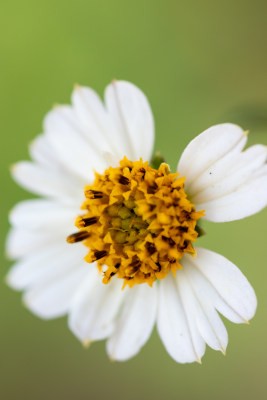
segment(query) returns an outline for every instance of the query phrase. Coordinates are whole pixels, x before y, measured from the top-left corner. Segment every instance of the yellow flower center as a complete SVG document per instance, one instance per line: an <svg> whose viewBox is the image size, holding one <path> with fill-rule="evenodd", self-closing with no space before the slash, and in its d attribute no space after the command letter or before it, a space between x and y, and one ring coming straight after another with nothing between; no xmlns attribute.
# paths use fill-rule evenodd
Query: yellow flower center
<svg viewBox="0 0 267 400"><path fill-rule="evenodd" d="M153 168L146 162L141 161L131 162L125 157L120 163L119 167L111 167L105 171L103 175L96 173L93 185L86 186L85 191L86 199L82 206L86 214L77 218L76 225L81 231L68 237L67 242L72 243L81 241L90 249L85 259L89 264L97 260L98 268L103 272L103 283L108 284L113 276L124 279L124 287L127 283L131 287L137 284L147 282L151 287L156 279L163 279L171 270L174 275L177 269L181 269L180 261L185 253L196 254L191 242L197 239L198 234L196 230L197 220L204 215L203 211L197 212L185 194L184 185L185 178L178 178L179 173L170 173L168 164L161 164L158 170Z"/></svg>

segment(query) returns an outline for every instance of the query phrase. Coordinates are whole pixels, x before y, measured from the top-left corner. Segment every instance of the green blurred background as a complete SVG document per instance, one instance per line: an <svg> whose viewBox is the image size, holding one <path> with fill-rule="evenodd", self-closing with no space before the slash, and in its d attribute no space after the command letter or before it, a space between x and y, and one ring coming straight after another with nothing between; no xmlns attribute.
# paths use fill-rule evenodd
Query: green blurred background
<svg viewBox="0 0 267 400"><path fill-rule="evenodd" d="M81 0L71 1L55 0L23 1L15 0L2 4L0 20L1 68L0 80L1 88L1 239L3 250L8 227L7 214L14 203L31 196L12 182L8 169L9 165L18 160L28 158L27 145L42 129L42 118L54 103L69 103L73 83L91 86L102 94L105 86L114 78L132 81L146 93L151 103L155 118L157 135L156 144L173 168L187 142L210 125L221 122L235 122L250 130L249 144L260 142L267 144L267 51L266 47L267 25L267 2L259 0L201 0L186 1L162 0L131 1L115 0ZM201 365L177 365L166 353L156 331L138 356L125 363L111 363L106 355L104 342L97 342L86 351L67 328L66 318L52 321L43 321L32 315L21 304L21 294L11 291L4 283L4 277L11 264L2 256L0 299L1 324L0 329L0 393L1 399L138 399L237 399L267 399L266 363L266 341L267 333L266 258L267 210L243 221L225 224L204 224L209 234L198 243L226 256L239 266L255 288L259 304L257 313L250 326L236 325L226 322L230 340L226 357L208 349Z"/></svg>

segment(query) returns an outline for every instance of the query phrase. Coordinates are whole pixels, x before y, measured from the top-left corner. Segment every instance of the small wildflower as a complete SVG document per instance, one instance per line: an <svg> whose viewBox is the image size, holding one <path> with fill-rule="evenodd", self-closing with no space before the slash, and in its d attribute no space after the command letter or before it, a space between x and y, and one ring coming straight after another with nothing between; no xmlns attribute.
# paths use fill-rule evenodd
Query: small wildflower
<svg viewBox="0 0 267 400"><path fill-rule="evenodd" d="M10 215L11 229L7 244L9 256L17 260L7 276L8 284L15 289L24 291L24 302L31 311L42 318L53 318L68 314L70 328L85 346L96 340L107 339L107 351L111 359L123 361L135 356L148 339L155 324L166 350L179 363L200 362L206 345L225 354L228 340L227 332L218 312L235 323L247 323L254 315L257 303L255 293L247 280L237 267L221 255L194 245L202 231L198 220L205 219L214 222L233 221L257 213L267 205L267 146L255 145L243 151L248 135L238 126L231 124L213 126L195 138L185 149L178 164L177 172L172 173L159 152L153 159L154 133L153 117L147 99L138 88L127 82L114 82L106 88L104 104L92 88L76 87L72 96L72 106L58 106L47 115L44 122L44 132L30 146L31 161L19 162L12 170L13 177L22 186L43 198L18 203Z"/></svg>

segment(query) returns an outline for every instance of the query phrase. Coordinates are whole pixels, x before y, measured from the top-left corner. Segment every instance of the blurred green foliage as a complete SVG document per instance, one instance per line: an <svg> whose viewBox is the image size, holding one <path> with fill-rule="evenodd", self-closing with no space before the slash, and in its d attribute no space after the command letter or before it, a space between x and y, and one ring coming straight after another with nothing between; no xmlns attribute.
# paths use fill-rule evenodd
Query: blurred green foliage
<svg viewBox="0 0 267 400"><path fill-rule="evenodd" d="M199 1L151 0L130 2L125 0L79 0L66 2L62 0L16 1L2 3L0 16L1 72L0 78L1 92L1 239L4 254L5 237L8 230L8 212L15 203L31 196L11 182L8 166L18 160L28 158L27 145L42 129L41 123L44 116L54 103L69 103L73 83L91 86L102 94L105 86L114 78L130 80L141 88L148 96L155 116L157 136L155 149L160 151L174 170L182 150L193 137L212 124L230 121L240 124L250 131L250 144L261 142L267 144L267 82L266 21L267 3L262 0L205 0ZM240 326L226 322L230 339L227 357L208 349L201 365L178 365L167 355L156 333L138 356L126 363L111 363L106 356L104 342L94 344L86 351L68 330L66 318L53 321L41 321L21 306L21 295L4 286L4 276L11 263L2 256L0 299L1 399L117 399L216 399L262 399L267 397L266 368L267 305L266 286L266 237L267 211L243 221L226 224L204 224L206 234L198 243L228 257L242 269L256 290L259 304L258 311L250 326Z"/></svg>

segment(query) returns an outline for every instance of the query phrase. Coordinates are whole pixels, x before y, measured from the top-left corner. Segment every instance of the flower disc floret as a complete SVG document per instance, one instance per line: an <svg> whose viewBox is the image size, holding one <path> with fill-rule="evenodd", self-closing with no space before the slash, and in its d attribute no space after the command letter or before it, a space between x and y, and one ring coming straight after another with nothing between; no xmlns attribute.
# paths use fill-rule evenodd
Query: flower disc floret
<svg viewBox="0 0 267 400"><path fill-rule="evenodd" d="M192 244L197 238L196 226L198 219L204 215L203 211L197 212L184 191L184 178L178 178L179 173L170 173L169 167L166 163L161 164L158 170L153 168L146 162L141 161L131 162L125 156L118 167L111 167L102 174L95 173L95 182L85 188L85 195L86 199L82 206L86 214L77 218L76 222L79 232L69 236L67 240L71 242L82 241L90 249L85 259L88 263L97 262L99 268L103 273L103 283L108 284L113 276L124 279L124 285L132 286L145 282L152 286L155 279L163 279L171 270L174 276L176 270L181 268L180 261L185 253L196 254Z"/></svg>

